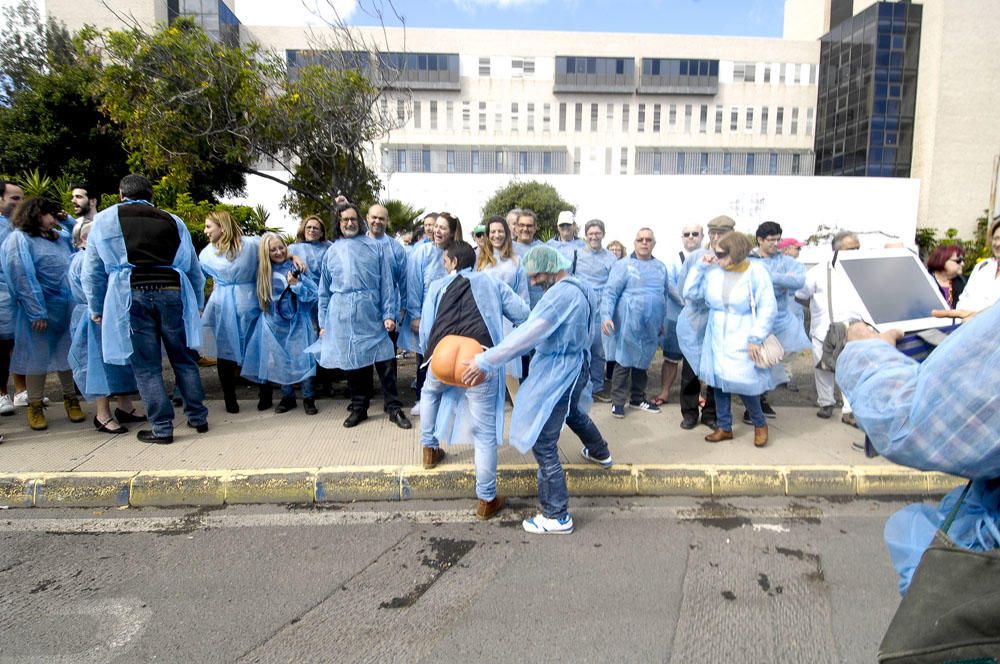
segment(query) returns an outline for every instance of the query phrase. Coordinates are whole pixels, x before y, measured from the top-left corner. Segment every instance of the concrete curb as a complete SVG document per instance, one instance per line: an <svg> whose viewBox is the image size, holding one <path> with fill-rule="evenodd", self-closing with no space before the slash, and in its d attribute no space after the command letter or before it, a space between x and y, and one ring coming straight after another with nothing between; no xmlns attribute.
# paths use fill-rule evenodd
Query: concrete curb
<svg viewBox="0 0 1000 664"><path fill-rule="evenodd" d="M72 472L0 474L0 507L30 507L213 506L229 504L306 503L474 498L475 468L463 465L426 470L418 466L370 467L339 467L278 469L196 470L91 473ZM940 473L929 473L896 466L723 466L624 464L605 470L594 465L566 464L565 469L571 496L690 496L713 497L746 496L845 496L868 497L891 496L938 496L963 483L964 479ZM505 465L498 468L498 485L503 496L536 496L536 467L532 465Z"/></svg>

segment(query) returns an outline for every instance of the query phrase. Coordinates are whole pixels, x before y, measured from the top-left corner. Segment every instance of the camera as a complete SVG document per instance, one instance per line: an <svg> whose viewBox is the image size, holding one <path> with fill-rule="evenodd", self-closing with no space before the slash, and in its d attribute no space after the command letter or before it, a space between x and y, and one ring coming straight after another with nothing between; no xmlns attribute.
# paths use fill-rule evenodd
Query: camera
<svg viewBox="0 0 1000 664"><path fill-rule="evenodd" d="M302 272L301 270L297 268L292 268L294 269L290 272L291 276L295 277L297 279L301 277Z"/></svg>

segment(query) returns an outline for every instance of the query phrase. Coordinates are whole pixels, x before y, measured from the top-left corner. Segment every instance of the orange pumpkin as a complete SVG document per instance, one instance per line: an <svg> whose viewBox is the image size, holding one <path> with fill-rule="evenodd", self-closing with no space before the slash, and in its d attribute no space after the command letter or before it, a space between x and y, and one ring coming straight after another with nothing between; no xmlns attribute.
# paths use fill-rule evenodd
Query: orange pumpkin
<svg viewBox="0 0 1000 664"><path fill-rule="evenodd" d="M434 349L430 367L433 374L440 382L448 385L462 387L471 387L482 383L485 377L476 381L471 385L465 385L461 378L466 368L465 363L471 362L476 355L482 352L483 348L479 342L471 338L457 335L447 335L440 340Z"/></svg>

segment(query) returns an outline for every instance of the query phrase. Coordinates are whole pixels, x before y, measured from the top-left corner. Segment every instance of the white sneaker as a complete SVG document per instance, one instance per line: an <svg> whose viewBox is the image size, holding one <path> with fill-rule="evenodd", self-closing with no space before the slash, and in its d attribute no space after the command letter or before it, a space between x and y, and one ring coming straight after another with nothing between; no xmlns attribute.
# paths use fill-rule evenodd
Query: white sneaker
<svg viewBox="0 0 1000 664"><path fill-rule="evenodd" d="M14 396L13 401L13 407L27 407L28 403L28 398L27 391L21 391ZM43 405L49 405L50 401L48 397L42 397Z"/></svg>
<svg viewBox="0 0 1000 664"><path fill-rule="evenodd" d="M0 396L0 415L6 416L10 416L14 414L14 408L13 401L8 393Z"/></svg>
<svg viewBox="0 0 1000 664"><path fill-rule="evenodd" d="M419 401L415 406L410 409L410 415L413 417L420 417Z"/></svg>
<svg viewBox="0 0 1000 664"><path fill-rule="evenodd" d="M571 534L575 528L571 517L568 513L560 519L551 519L539 514L523 521L522 526L525 531L532 534Z"/></svg>
<svg viewBox="0 0 1000 664"><path fill-rule="evenodd" d="M592 456L587 448L585 446L581 448L581 456L588 461L599 465L604 468L610 468L613 463L610 453L605 459L598 459Z"/></svg>

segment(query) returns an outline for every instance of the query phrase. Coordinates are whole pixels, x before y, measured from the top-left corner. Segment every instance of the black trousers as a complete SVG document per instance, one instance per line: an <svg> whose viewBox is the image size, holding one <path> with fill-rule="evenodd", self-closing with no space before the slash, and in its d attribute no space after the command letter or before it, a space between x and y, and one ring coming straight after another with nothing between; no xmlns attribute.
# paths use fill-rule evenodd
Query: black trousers
<svg viewBox="0 0 1000 664"><path fill-rule="evenodd" d="M685 359L682 367L681 376L680 402L682 417L698 419L699 415L699 399L701 386L698 377L691 368L689 362ZM706 403L701 412L701 418L708 420L716 420L716 411L714 391L709 389L706 396Z"/></svg>
<svg viewBox="0 0 1000 664"><path fill-rule="evenodd" d="M360 369L346 371L348 389L350 400L349 411L354 412L363 412L367 413L374 387L374 378L371 365ZM384 401L384 409L388 414L402 409L402 403L399 398L394 363L392 359L374 363L374 369L378 374L382 389Z"/></svg>

